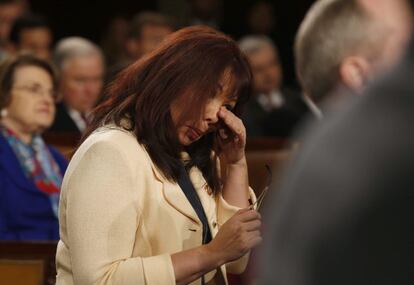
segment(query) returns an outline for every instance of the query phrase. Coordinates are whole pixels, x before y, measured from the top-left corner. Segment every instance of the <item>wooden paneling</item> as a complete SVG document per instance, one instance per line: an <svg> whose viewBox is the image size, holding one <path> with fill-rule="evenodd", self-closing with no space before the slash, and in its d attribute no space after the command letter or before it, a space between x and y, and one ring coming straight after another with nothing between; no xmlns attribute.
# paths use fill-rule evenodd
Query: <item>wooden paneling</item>
<svg viewBox="0 0 414 285"><path fill-rule="evenodd" d="M50 285L55 284L56 271L55 264L55 259L57 242L53 241L47 242L31 242L9 241L0 241L0 285L17 285L22 284L29 285L33 284L40 285Z"/></svg>
<svg viewBox="0 0 414 285"><path fill-rule="evenodd" d="M0 259L0 285L44 285L44 265L42 260L14 260Z"/></svg>

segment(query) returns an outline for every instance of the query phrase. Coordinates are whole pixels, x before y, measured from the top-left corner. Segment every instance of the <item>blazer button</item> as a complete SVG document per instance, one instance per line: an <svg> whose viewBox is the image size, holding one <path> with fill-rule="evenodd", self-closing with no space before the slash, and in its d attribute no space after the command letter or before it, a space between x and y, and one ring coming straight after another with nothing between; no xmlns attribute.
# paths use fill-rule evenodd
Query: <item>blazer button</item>
<svg viewBox="0 0 414 285"><path fill-rule="evenodd" d="M218 225L217 224L214 220L212 223L213 228L214 228Z"/></svg>

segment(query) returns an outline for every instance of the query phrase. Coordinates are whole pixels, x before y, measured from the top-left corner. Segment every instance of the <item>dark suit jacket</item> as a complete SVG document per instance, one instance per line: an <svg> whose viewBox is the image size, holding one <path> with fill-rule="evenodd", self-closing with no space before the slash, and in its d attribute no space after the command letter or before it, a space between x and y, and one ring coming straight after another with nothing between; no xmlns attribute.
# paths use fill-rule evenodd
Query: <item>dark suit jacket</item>
<svg viewBox="0 0 414 285"><path fill-rule="evenodd" d="M297 285L349 285L414 284L414 95L414 44L403 64L390 75L374 85L364 97L355 97L353 102L339 113L327 118L317 126L309 130L301 152L292 164L278 194L273 197L273 201L265 216L266 240L260 284Z"/></svg>
<svg viewBox="0 0 414 285"><path fill-rule="evenodd" d="M81 132L78 128L76 124L73 120L69 115L65 106L63 103L58 103L56 106L56 114L54 122L50 128L47 130L50 132L58 132L75 133L81 136Z"/></svg>
<svg viewBox="0 0 414 285"><path fill-rule="evenodd" d="M264 110L255 97L251 98L245 109L245 111L242 118L245 125L248 137L270 137L289 138L306 115L310 113L309 109L299 93L288 89L283 89L282 92L284 103L281 107L270 112Z"/></svg>
<svg viewBox="0 0 414 285"><path fill-rule="evenodd" d="M0 135L0 240L59 240L59 228L58 221L53 212L48 196L39 190L32 181L26 177L11 147L2 135ZM53 148L49 147L50 152L59 166L62 174L66 171L67 161Z"/></svg>

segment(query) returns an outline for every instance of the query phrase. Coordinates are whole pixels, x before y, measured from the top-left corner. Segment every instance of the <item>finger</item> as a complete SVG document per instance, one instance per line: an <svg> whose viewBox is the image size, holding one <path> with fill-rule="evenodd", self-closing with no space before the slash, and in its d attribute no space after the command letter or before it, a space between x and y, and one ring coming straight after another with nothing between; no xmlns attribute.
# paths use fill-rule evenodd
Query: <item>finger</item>
<svg viewBox="0 0 414 285"><path fill-rule="evenodd" d="M224 128L221 128L218 130L220 137L221 138L224 140L226 140L229 136Z"/></svg>
<svg viewBox="0 0 414 285"><path fill-rule="evenodd" d="M249 210L245 212L240 214L239 217L238 217L241 222L247 222L249 221L261 219L261 216L257 211L249 209Z"/></svg>
<svg viewBox="0 0 414 285"><path fill-rule="evenodd" d="M244 223L243 228L248 232L257 231L259 230L261 226L261 223L260 219L258 219Z"/></svg>
<svg viewBox="0 0 414 285"><path fill-rule="evenodd" d="M219 116L230 130L239 137L239 139L244 137L245 132L245 128L242 121L230 111L223 107L222 107L219 112Z"/></svg>
<svg viewBox="0 0 414 285"><path fill-rule="evenodd" d="M247 233L247 239L252 239L256 237L261 237L262 235L260 231L261 230L253 230L255 231L251 231Z"/></svg>
<svg viewBox="0 0 414 285"><path fill-rule="evenodd" d="M243 208L239 210L234 214L236 215L240 215L247 212L251 210L252 209L247 208Z"/></svg>
<svg viewBox="0 0 414 285"><path fill-rule="evenodd" d="M254 238L253 236L249 242L250 246L250 248L253 248L257 246L261 243L262 243L262 239L263 240L261 236L254 236Z"/></svg>
<svg viewBox="0 0 414 285"><path fill-rule="evenodd" d="M249 250L260 244L262 241L262 237L259 231L253 231L255 232L250 232L245 236L246 244L246 248L250 249Z"/></svg>

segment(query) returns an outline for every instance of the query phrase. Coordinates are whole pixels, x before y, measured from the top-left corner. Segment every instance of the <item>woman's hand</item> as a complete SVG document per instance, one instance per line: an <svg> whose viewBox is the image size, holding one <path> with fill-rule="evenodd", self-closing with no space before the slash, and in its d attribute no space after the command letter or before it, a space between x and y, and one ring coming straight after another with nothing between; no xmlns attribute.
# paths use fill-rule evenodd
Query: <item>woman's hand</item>
<svg viewBox="0 0 414 285"><path fill-rule="evenodd" d="M240 163L245 162L246 130L241 119L236 116L230 111L225 108L226 107L221 107L219 111L218 115L222 123L221 124L218 129L218 143L221 150L221 156L227 164L236 164Z"/></svg>
<svg viewBox="0 0 414 285"><path fill-rule="evenodd" d="M218 256L221 260L221 264L230 262L239 258L246 254L251 249L257 245L262 241L261 234L259 230L261 225L261 218L259 213L254 210L248 209L241 209L225 223L220 228L216 236L210 243L205 246L208 251L214 256Z"/></svg>

